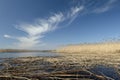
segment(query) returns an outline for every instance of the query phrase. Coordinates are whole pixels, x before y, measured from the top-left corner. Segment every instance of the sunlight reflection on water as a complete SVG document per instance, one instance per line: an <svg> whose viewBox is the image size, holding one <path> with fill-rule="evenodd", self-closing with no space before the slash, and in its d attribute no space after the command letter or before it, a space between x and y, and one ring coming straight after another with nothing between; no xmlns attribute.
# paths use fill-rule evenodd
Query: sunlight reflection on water
<svg viewBox="0 0 120 80"><path fill-rule="evenodd" d="M23 57L34 57L39 56L46 57L59 56L57 53L47 52L24 52L22 53L0 53L0 58L10 58Z"/></svg>

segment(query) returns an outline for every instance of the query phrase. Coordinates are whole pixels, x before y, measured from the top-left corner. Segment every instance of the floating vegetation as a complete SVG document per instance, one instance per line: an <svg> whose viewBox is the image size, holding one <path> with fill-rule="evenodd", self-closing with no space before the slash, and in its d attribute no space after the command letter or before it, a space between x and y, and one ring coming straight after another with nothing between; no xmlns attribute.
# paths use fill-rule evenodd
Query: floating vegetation
<svg viewBox="0 0 120 80"><path fill-rule="evenodd" d="M68 60L70 59L65 59L65 57L22 57L20 58L11 58L7 59L7 57L2 63L1 61L0 69L1 67L0 72L0 80L79 80L77 79L82 80L112 80L112 79L114 80L115 77L109 77L105 75L96 73L95 70L98 70L98 66L97 68L91 67L87 67L87 64L86 67L84 67L78 63L73 63L75 62ZM105 67L104 71L106 69ZM117 77L119 76L118 74ZM117 80L116 78L115 80Z"/></svg>

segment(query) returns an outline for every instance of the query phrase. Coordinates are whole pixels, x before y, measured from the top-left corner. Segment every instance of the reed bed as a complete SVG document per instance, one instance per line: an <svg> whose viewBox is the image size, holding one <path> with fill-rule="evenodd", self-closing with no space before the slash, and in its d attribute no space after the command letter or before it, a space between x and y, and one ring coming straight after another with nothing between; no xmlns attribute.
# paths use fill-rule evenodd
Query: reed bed
<svg viewBox="0 0 120 80"><path fill-rule="evenodd" d="M73 60L72 61L64 56L60 56L62 57L27 57L11 59L5 59L5 61L0 64L0 68L1 66L3 67L0 71L0 80L106 80L110 79L106 77L105 76L96 74L89 71L90 67L84 67L88 65L84 64L81 65L80 63L82 62L77 62Z"/></svg>
<svg viewBox="0 0 120 80"><path fill-rule="evenodd" d="M117 80L115 79L120 80L120 78L114 78L114 76L119 75L116 77L120 77L120 43L102 43L98 44L89 44L75 45L67 46L56 50L53 52L57 52L61 55L60 56L52 57L27 57L13 58L9 58L3 59L3 62L1 62L0 67L0 79L3 80L7 79L8 80ZM91 69L95 69L93 68L100 65L102 65L108 67L113 67L109 69L112 69L117 73L113 74L113 77L109 77L105 75L101 72L101 76L100 74L96 74L92 72L91 73Z"/></svg>
<svg viewBox="0 0 120 80"><path fill-rule="evenodd" d="M120 52L120 42L107 42L105 43L101 43L87 44L74 45L70 45L63 47L62 47L56 50L56 52L58 52L65 53L63 52L68 53L74 53L87 52L95 52L100 53L98 52L102 53L100 52L106 52L104 53L109 52Z"/></svg>

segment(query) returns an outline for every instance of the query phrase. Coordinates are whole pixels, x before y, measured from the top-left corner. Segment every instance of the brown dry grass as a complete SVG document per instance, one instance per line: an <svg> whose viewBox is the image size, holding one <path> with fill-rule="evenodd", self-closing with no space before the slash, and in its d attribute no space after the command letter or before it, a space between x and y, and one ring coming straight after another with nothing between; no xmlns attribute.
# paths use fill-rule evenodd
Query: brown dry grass
<svg viewBox="0 0 120 80"><path fill-rule="evenodd" d="M114 43L110 42L112 43L104 43L92 44L88 44L76 45L72 45L66 46L56 50L58 52L65 52L70 53L83 52L89 51L90 52L111 52L120 51L120 42L112 42Z"/></svg>
<svg viewBox="0 0 120 80"><path fill-rule="evenodd" d="M88 44L76 45L72 45L61 48L56 50L56 52L58 52L62 54L64 57L65 55L65 59L71 61L75 63L77 63L84 66L99 65L104 65L102 64L109 65L115 65L113 66L117 65L116 66L120 64L120 44L119 42L115 42L113 43L106 43L92 44Z"/></svg>

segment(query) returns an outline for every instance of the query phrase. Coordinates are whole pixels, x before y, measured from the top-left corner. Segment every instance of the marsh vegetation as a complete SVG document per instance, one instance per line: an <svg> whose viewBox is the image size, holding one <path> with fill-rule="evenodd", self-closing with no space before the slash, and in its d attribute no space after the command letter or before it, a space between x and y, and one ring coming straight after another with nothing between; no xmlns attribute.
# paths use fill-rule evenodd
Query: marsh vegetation
<svg viewBox="0 0 120 80"><path fill-rule="evenodd" d="M65 48L61 48L57 50L54 50L54 52L59 52L60 56L42 57L27 57L9 58L3 58L1 59L0 70L0 79L3 80L7 79L8 80L120 80L120 53L119 49L120 44L118 43L107 43L103 44L96 44L82 45L66 46Z"/></svg>

